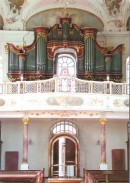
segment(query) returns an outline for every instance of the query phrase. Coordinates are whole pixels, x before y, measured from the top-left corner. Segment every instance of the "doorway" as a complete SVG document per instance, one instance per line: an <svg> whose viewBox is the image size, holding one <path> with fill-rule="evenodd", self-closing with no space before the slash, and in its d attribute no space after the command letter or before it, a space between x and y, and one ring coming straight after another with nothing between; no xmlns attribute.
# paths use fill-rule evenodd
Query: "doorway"
<svg viewBox="0 0 130 183"><path fill-rule="evenodd" d="M56 126L53 128L53 132L54 132L56 127L60 127L58 128L63 129L57 133L53 134L49 144L50 153L49 151L50 156L49 165L49 173L50 177L79 177L79 144L77 136L77 134L73 134L72 131L70 133L67 129L66 131L65 128L71 127L72 130L74 128L74 124L66 122L67 123L63 122L65 123L60 122L58 126ZM64 131L63 128L63 124L64 126ZM74 130L75 132L78 130Z"/></svg>

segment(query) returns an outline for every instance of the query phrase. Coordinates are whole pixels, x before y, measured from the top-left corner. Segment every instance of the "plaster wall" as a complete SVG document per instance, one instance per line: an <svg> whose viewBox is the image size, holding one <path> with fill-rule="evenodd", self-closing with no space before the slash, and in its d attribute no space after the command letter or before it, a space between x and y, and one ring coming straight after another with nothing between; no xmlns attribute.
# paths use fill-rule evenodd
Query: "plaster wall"
<svg viewBox="0 0 130 183"><path fill-rule="evenodd" d="M29 142L28 157L29 169L41 169L45 168L45 176L48 176L48 164L49 158L48 151L50 136L50 130L52 126L56 123L60 121L60 119L30 119L28 133L29 131L29 138L28 136ZM100 124L98 119L68 119L68 121L72 122L78 127L79 131L80 155L80 173L83 177L83 168L92 169L99 169L100 159ZM5 168L5 151L19 151L19 170L22 162L23 137L23 123L21 119L2 119L1 131L2 131L1 137L3 142L2 145L2 158L1 167L3 171ZM112 121L108 118L106 125L106 142L107 158L108 169L112 170L112 158L111 149L125 149L125 154L126 168L127 170L127 143L126 145L127 137L127 121L121 120L116 120L116 119Z"/></svg>

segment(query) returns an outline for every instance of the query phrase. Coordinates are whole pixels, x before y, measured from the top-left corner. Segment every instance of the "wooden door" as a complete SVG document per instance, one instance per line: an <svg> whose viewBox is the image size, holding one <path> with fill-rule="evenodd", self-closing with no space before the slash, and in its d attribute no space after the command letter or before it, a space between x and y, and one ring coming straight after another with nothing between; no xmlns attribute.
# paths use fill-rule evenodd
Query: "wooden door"
<svg viewBox="0 0 130 183"><path fill-rule="evenodd" d="M18 152L16 151L6 151L5 154L5 170L18 170Z"/></svg>
<svg viewBox="0 0 130 183"><path fill-rule="evenodd" d="M112 152L112 170L125 170L125 153L124 149L113 149Z"/></svg>

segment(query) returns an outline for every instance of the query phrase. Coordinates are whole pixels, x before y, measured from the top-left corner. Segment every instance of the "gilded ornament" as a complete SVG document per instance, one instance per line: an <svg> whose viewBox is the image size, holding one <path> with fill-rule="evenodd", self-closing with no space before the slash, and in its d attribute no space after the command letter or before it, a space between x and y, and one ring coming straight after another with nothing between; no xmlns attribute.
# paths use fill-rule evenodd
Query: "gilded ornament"
<svg viewBox="0 0 130 183"><path fill-rule="evenodd" d="M84 41L86 41L90 36L93 40L94 39L94 35L90 33L86 33L84 36Z"/></svg>
<svg viewBox="0 0 130 183"><path fill-rule="evenodd" d="M25 117L22 119L24 124L28 124L29 122L29 118L27 117Z"/></svg>
<svg viewBox="0 0 130 183"><path fill-rule="evenodd" d="M106 118L100 118L99 120L101 124L105 124L106 122Z"/></svg>

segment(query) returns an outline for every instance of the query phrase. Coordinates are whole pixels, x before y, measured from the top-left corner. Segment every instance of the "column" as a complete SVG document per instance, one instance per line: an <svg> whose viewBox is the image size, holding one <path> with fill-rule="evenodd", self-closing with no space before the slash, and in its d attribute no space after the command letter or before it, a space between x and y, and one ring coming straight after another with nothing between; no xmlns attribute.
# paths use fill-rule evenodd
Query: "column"
<svg viewBox="0 0 130 183"><path fill-rule="evenodd" d="M59 177L64 177L65 175L65 138L63 137L64 138L59 138Z"/></svg>
<svg viewBox="0 0 130 183"><path fill-rule="evenodd" d="M29 169L28 160L28 128L29 118L27 117L22 119L24 124L24 128L23 143L23 150L22 159L21 170L28 170Z"/></svg>
<svg viewBox="0 0 130 183"><path fill-rule="evenodd" d="M129 177L129 181L130 179L130 122L128 122L128 167Z"/></svg>
<svg viewBox="0 0 130 183"><path fill-rule="evenodd" d="M2 148L1 133L1 120L0 123L0 171L1 169L1 160Z"/></svg>
<svg viewBox="0 0 130 183"><path fill-rule="evenodd" d="M100 120L101 132L101 137L100 141L101 149L101 162L99 168L100 166L100 170L107 170L106 155L106 142L105 131L105 127L106 119L104 118L100 118L99 122Z"/></svg>

